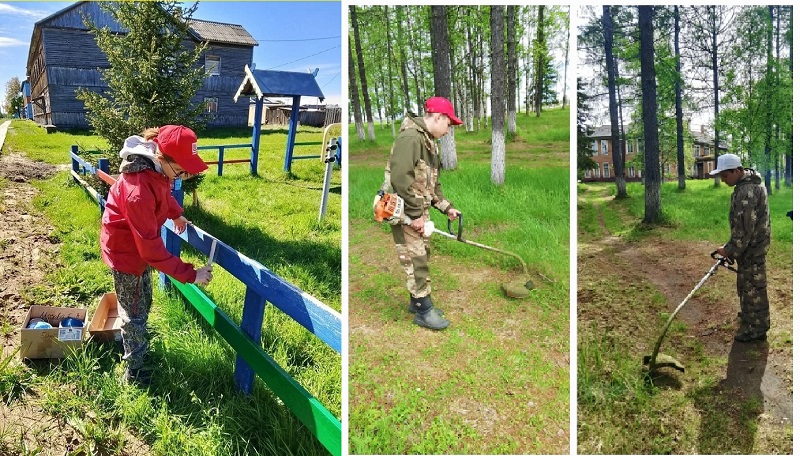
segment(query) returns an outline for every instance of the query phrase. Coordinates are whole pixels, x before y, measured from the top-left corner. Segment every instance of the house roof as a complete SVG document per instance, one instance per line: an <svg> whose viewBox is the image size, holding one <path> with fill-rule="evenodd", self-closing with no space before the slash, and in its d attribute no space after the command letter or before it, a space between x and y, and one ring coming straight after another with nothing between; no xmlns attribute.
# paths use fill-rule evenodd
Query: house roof
<svg viewBox="0 0 800 456"><path fill-rule="evenodd" d="M317 97L322 101L325 97L317 83L314 75L310 73L264 70L251 70L246 64L245 69L245 77L233 98L236 102L240 96L257 96L261 98L268 96L277 97L310 96Z"/></svg>
<svg viewBox="0 0 800 456"><path fill-rule="evenodd" d="M190 27L190 31L198 40L203 41L254 46L258 46L258 42L240 25L192 19L189 23Z"/></svg>

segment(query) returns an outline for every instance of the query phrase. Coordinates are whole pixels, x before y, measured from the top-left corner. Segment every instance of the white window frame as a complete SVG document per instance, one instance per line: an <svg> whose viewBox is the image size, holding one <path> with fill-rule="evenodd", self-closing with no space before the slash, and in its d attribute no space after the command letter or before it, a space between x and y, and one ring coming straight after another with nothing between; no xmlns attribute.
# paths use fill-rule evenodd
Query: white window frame
<svg viewBox="0 0 800 456"><path fill-rule="evenodd" d="M629 166L628 169L628 176L631 177L635 177L636 175L636 171L635 166Z"/></svg>
<svg viewBox="0 0 800 456"><path fill-rule="evenodd" d="M593 140L592 143L592 155L595 156L598 154L597 140Z"/></svg>
<svg viewBox="0 0 800 456"><path fill-rule="evenodd" d="M603 177L606 178L610 178L610 170L609 163L603 163Z"/></svg>
<svg viewBox="0 0 800 456"><path fill-rule="evenodd" d="M626 140L626 142L627 154L630 155L635 153L635 142L633 141Z"/></svg>
<svg viewBox="0 0 800 456"><path fill-rule="evenodd" d="M694 146L694 157L699 157L700 155L700 146L696 144Z"/></svg>
<svg viewBox="0 0 800 456"><path fill-rule="evenodd" d="M601 154L604 155L608 155L608 146L607 141L602 141L601 139Z"/></svg>
<svg viewBox="0 0 800 456"><path fill-rule="evenodd" d="M205 54L205 67L206 75L208 76L221 75L221 58L219 55L209 54Z"/></svg>

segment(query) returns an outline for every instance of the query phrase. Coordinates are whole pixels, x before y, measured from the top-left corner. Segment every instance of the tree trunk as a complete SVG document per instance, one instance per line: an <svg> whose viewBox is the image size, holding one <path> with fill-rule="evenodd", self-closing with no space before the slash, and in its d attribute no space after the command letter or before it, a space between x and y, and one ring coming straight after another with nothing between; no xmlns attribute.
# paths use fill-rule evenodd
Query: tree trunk
<svg viewBox="0 0 800 456"><path fill-rule="evenodd" d="M360 40L356 8L354 5L350 5L351 25L353 29L357 61L361 85L362 93L364 97L364 104L367 122L368 132L368 137L370 141L375 141L375 136L371 105L366 77L366 74Z"/></svg>
<svg viewBox="0 0 800 456"><path fill-rule="evenodd" d="M780 21L781 17L780 10L780 6L774 6L778 9L776 14L777 19L775 35L776 39L775 48L775 83L777 86L781 86L780 69L781 68L780 61ZM780 158L781 154L780 149L774 152L775 158L775 176L774 183L776 191L780 189ZM780 146L780 124L775 121L775 137L776 141Z"/></svg>
<svg viewBox="0 0 800 456"><path fill-rule="evenodd" d="M390 15L388 6L384 6L384 9L386 17L386 27L388 67L389 98L387 119L391 124L392 134L392 138L396 138L396 133L394 121L395 110L394 105L393 83L392 78L393 57L392 46L392 38L390 32L391 29L390 24Z"/></svg>
<svg viewBox="0 0 800 456"><path fill-rule="evenodd" d="M451 99L451 95L449 39L447 19L447 7L441 6L431 6L431 43L434 71L434 89L435 95ZM440 151L442 162L442 168L446 170L454 170L457 166L457 158L453 127L451 127L446 135L440 139Z"/></svg>
<svg viewBox="0 0 800 456"><path fill-rule="evenodd" d="M769 5L769 23L767 29L768 40L767 45L767 73L766 100L767 112L773 112L772 93L775 81L772 77L773 69L772 49L773 31L773 7ZM765 151L764 170L765 168L764 182L768 195L772 195L771 180L771 158L773 123L772 116L768 115L764 117L766 121L765 130L766 134L765 143Z"/></svg>
<svg viewBox="0 0 800 456"><path fill-rule="evenodd" d="M408 7L404 6L398 6L399 10L395 15L395 24L396 26L398 39L400 56L400 66L402 74L403 93L405 112L411 111L409 86L408 81L408 72L407 67L408 61L406 53L406 49L404 35L404 30L405 28L401 20L401 12Z"/></svg>
<svg viewBox="0 0 800 456"><path fill-rule="evenodd" d="M491 36L491 62L492 66L491 79L492 92L491 96L492 134L491 181L496 185L503 185L505 176L505 84L506 80L505 71L507 66L505 61L504 44L504 6L491 6L490 20Z"/></svg>
<svg viewBox="0 0 800 456"><path fill-rule="evenodd" d="M603 6L602 24L603 28L605 59L608 72L609 113L611 124L611 138L612 160L617 190L616 199L627 198L626 182L624 175L624 157L622 154L621 142L619 136L619 126L615 69L616 67L615 60L612 52L613 48L613 21L611 15L611 7L607 6Z"/></svg>
<svg viewBox="0 0 800 456"><path fill-rule="evenodd" d="M507 18L507 31L506 44L508 56L508 67L507 81L508 85L507 92L507 111L508 133L515 137L517 132L516 121L516 101L517 87L516 83L517 75L516 34L517 12L517 7L513 5L509 5L506 12Z"/></svg>
<svg viewBox="0 0 800 456"><path fill-rule="evenodd" d="M641 73L643 126L645 151L645 208L644 223L655 223L661 221L661 200L660 195L659 162L657 112L656 79L654 59L653 24L653 6L640 6L638 7L641 53L640 51Z"/></svg>
<svg viewBox="0 0 800 456"><path fill-rule="evenodd" d="M563 89L562 110L566 109L567 99L567 75L568 63L569 49L570 29L567 25L567 43L565 55L564 68L564 84Z"/></svg>
<svg viewBox="0 0 800 456"><path fill-rule="evenodd" d="M786 153L785 176L785 186L793 186L793 133L790 129L787 133L788 145ZM793 79L793 40L788 40L789 46L789 63L788 68L792 75L790 79ZM789 4L789 30L793 30L793 6Z"/></svg>
<svg viewBox="0 0 800 456"><path fill-rule="evenodd" d="M684 144L682 100L682 81L680 60L679 39L680 28L679 17L679 8L676 4L674 7L674 18L675 28L674 41L676 64L676 78L675 82L676 98L677 147L678 187L681 191L685 189Z"/></svg>
<svg viewBox="0 0 800 456"><path fill-rule="evenodd" d="M537 117L541 117L542 105L545 64L545 46L544 23L544 5L538 5L537 41L537 61L535 98L534 109Z"/></svg>
<svg viewBox="0 0 800 456"><path fill-rule="evenodd" d="M352 55L352 45L348 51L348 63L349 89L351 106L353 111L355 127L358 140L363 142L365 139L365 134L361 109L359 94Z"/></svg>

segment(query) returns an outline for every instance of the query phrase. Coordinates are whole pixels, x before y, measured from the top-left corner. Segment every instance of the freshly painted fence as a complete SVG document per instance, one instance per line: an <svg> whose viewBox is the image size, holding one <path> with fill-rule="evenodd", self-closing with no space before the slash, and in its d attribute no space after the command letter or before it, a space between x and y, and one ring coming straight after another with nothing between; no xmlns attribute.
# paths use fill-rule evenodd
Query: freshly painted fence
<svg viewBox="0 0 800 456"><path fill-rule="evenodd" d="M267 302L275 306L319 338L341 355L341 314L281 278L259 263L247 257L196 226L190 224L181 235L175 234L173 221L168 220L161 229L168 251L179 256L182 242L188 243L204 254L209 255L212 243L216 240L217 245L213 260L246 285L242 323L239 327L223 312L196 285L180 283L173 278L162 275L163 284L172 284L235 350L237 355L234 377L239 388L248 393L252 392L254 377L256 373L266 384L333 455L341 455L341 422L276 363L260 346L264 310ZM77 155L77 147L73 146L71 157L73 176L99 204L102 212L106 201L82 179L82 175L93 174L113 185L114 177L108 174L108 163L101 161L96 168ZM182 192L178 183L179 192L176 197L182 203Z"/></svg>

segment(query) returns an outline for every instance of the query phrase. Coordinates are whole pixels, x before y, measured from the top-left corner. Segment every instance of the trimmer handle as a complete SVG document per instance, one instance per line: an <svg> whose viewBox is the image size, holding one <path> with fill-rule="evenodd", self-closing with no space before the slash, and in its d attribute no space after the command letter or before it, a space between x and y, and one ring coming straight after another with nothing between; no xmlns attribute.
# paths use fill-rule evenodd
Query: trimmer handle
<svg viewBox="0 0 800 456"><path fill-rule="evenodd" d="M711 254L711 258L719 262L720 266L722 266L734 272L738 272L737 269L733 268L734 261L726 257L719 255L717 251L713 251Z"/></svg>
<svg viewBox="0 0 800 456"><path fill-rule="evenodd" d="M461 212L459 212L458 217L458 231L457 235L452 231L450 218L448 216L448 230L451 235L456 235L459 242L462 238L463 222L463 216Z"/></svg>

